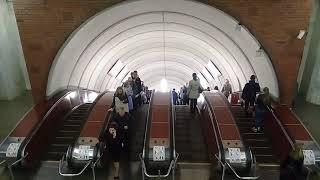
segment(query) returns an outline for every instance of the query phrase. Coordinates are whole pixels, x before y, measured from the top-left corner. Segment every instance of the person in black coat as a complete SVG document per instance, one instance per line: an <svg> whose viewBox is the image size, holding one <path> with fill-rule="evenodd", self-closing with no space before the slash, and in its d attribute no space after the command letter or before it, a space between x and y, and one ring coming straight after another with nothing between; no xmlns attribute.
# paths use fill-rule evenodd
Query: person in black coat
<svg viewBox="0 0 320 180"><path fill-rule="evenodd" d="M122 133L123 140L122 138L123 145L123 149L128 150L128 145L129 139L128 141L129 135L129 121L130 117L129 113L125 112L124 109L120 108L118 113L117 113L112 117L112 121L117 123L118 125L118 130L121 135Z"/></svg>
<svg viewBox="0 0 320 180"><path fill-rule="evenodd" d="M245 110L248 115L248 110L249 106L252 107L254 106L254 103L256 98L256 94L260 92L260 86L259 84L255 82L255 75L251 75L250 80L248 83L246 83L242 93L242 98L245 102Z"/></svg>
<svg viewBox="0 0 320 180"><path fill-rule="evenodd" d="M104 140L105 140L106 148L106 149L110 155L111 155L114 166L114 179L120 179L119 176L119 167L120 155L122 151L123 147L123 142L124 136L120 129L118 124L114 121L112 121L106 130Z"/></svg>

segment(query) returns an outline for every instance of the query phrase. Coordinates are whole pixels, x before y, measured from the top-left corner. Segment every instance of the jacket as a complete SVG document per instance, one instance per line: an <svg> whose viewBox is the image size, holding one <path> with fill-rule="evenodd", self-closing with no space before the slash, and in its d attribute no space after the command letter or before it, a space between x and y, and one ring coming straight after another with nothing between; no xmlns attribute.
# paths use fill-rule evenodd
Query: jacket
<svg viewBox="0 0 320 180"><path fill-rule="evenodd" d="M203 88L200 83L200 80L198 79L196 80L190 80L189 82L189 86L187 90L187 94L190 99L196 99L200 96L199 89L203 90Z"/></svg>

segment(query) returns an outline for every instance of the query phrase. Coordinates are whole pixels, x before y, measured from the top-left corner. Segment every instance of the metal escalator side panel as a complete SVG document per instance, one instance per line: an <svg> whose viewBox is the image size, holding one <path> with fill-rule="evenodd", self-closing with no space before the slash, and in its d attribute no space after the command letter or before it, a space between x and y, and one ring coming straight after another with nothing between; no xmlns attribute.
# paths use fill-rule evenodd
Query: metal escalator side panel
<svg viewBox="0 0 320 180"><path fill-rule="evenodd" d="M84 102L86 99L83 97L86 91L87 90L82 90L78 89L69 92L58 100L50 109L46 114L36 130L34 132L26 143L22 151L22 156L27 153L29 154L23 163L26 166L30 166L32 167L38 164L43 157L45 152L48 150L49 146L54 139L54 135L58 130L58 128L62 125L65 118L67 114L71 112L74 108L88 101ZM38 146L41 145L41 147Z"/></svg>
<svg viewBox="0 0 320 180"><path fill-rule="evenodd" d="M146 163L147 173L157 175L159 169L162 176L167 173L169 168L170 168L170 164L173 159L172 154L172 143L171 136L172 138L171 129L171 105L170 107L171 102L169 93L155 92L150 105L151 111L149 122L148 136L146 139L145 156L144 158ZM158 158L157 154L158 149L162 149Z"/></svg>
<svg viewBox="0 0 320 180"><path fill-rule="evenodd" d="M303 150L304 154L306 152L311 152L312 154L312 158L307 160L312 162L313 163L307 162L305 160L305 166L309 168L310 169L318 171L320 170L320 147L319 145L308 130L304 125L297 115L286 105L278 105L275 109L274 118L278 118L278 120L285 130L287 134L291 139L291 141L300 145ZM282 155L287 157L289 152L290 152L293 147L291 146L286 152L288 153ZM305 158L310 155L305 154Z"/></svg>
<svg viewBox="0 0 320 180"><path fill-rule="evenodd" d="M69 162L68 161L69 166L77 166L85 164L90 160L98 159L101 154L102 156L102 151L101 153L98 145L100 141L105 129L108 125L110 120L111 114L108 110L112 104L114 92L106 92L101 94L101 96L97 98L96 102L94 104L86 122L83 127L81 132L74 146L70 148L68 156ZM86 147L94 152L88 156L87 159L79 158L78 155L79 149L82 147Z"/></svg>
<svg viewBox="0 0 320 180"><path fill-rule="evenodd" d="M208 110L209 116L211 119L212 125L215 132L216 138L219 142L215 143L220 147L209 151L215 151L219 148L219 155L222 160L231 164L235 168L239 170L245 170L251 167L252 161L251 154L250 150L247 150L244 144L240 134L239 130L232 113L230 109L230 105L225 97L222 93L218 92L203 92L204 97L206 105ZM234 161L232 154L233 149L239 151L238 157L236 157L237 161Z"/></svg>
<svg viewBox="0 0 320 180"><path fill-rule="evenodd" d="M21 119L12 130L8 135L2 142L0 145L0 158L2 159L6 159L12 161L16 160L21 157L20 153L22 150L26 140L30 137L33 132L41 122L43 118L53 105L54 104L67 94L68 94L68 90L64 90L59 92L47 100L44 100L37 104L28 111ZM12 146L9 148L10 144Z"/></svg>

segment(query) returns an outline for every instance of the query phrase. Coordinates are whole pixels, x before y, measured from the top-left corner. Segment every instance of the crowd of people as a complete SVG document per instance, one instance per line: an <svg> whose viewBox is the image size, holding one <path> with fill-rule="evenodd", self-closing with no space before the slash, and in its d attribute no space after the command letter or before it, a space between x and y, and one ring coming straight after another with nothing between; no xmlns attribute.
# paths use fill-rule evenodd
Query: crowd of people
<svg viewBox="0 0 320 180"><path fill-rule="evenodd" d="M129 129L130 131L129 123L132 119L131 113L141 106L143 104L149 103L151 93L141 80L138 75L138 71L133 71L128 79L124 82L122 86L118 87L115 92L113 97L113 101L110 109L108 110L111 114L111 119L109 125L104 134L103 141L104 139L106 147L104 150L111 154L112 159L114 166L114 179L119 179L119 169L120 153L128 151L129 145L128 146L129 140Z"/></svg>

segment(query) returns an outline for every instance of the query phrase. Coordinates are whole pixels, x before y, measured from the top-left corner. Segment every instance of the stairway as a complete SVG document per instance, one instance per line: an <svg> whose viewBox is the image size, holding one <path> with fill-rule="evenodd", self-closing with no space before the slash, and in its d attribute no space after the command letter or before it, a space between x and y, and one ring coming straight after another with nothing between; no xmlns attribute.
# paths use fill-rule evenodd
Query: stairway
<svg viewBox="0 0 320 180"><path fill-rule="evenodd" d="M234 115L237 124L245 146L251 149L251 150L253 154L256 158L256 160L259 166L277 166L279 165L279 161L276 156L272 148L272 146L271 142L268 138L263 132L261 133L256 133L251 130L254 125L254 119L252 116L246 115L246 114L243 109L239 106L232 106L232 111Z"/></svg>
<svg viewBox="0 0 320 180"><path fill-rule="evenodd" d="M129 126L130 130L129 131L129 149L130 161L137 161L139 160L139 156L138 156L142 151L143 147L143 143L144 139L146 121L148 112L149 104L144 104L132 113L132 118L130 119Z"/></svg>
<svg viewBox="0 0 320 180"><path fill-rule="evenodd" d="M68 147L74 143L79 136L83 125L87 118L92 103L87 103L81 105L70 114L68 114L63 123L62 128L60 128L55 137L55 138L49 148L49 150L45 157L45 160L50 161L56 161L60 160L63 155L67 151Z"/></svg>
<svg viewBox="0 0 320 180"><path fill-rule="evenodd" d="M209 163L209 160L204 136L202 131L200 119L198 114L191 114L189 111L189 106L177 105L175 107L175 116L176 120L175 125L175 134L176 150L179 154L179 162L188 163Z"/></svg>

